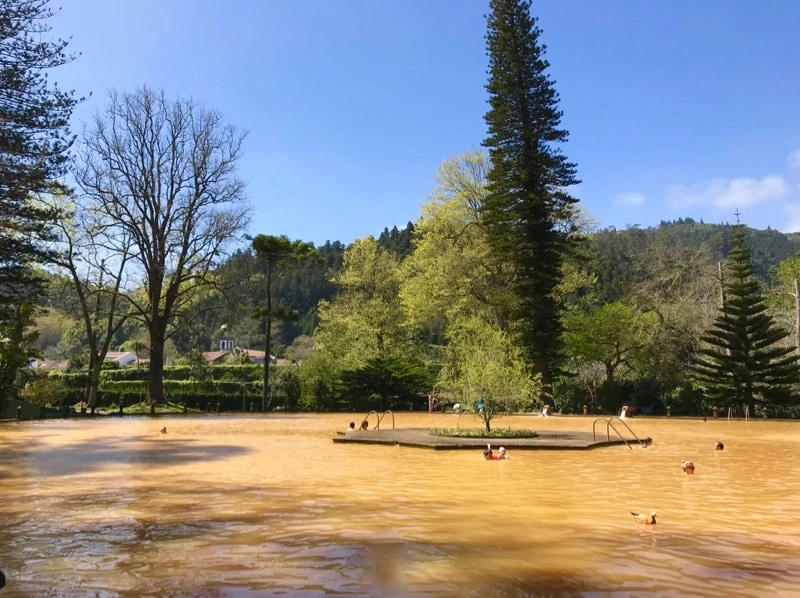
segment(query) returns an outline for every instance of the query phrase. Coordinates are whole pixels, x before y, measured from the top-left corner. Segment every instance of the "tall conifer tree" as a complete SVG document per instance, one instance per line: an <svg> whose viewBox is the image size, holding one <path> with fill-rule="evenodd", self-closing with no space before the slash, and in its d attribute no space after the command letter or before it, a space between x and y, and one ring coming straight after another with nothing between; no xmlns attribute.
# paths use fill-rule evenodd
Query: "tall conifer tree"
<svg viewBox="0 0 800 598"><path fill-rule="evenodd" d="M62 40L49 41L43 37L49 30L46 21L53 15L45 0L0 0L0 313L4 307L30 297L36 286L36 280L28 266L49 256L41 243L52 238L51 223L57 216L54 211L40 207L30 201L35 194L57 191L54 183L65 171L69 149L73 139L68 130L68 122L76 101L72 93L63 91L48 81L46 72L73 59L66 51L67 42Z"/></svg>
<svg viewBox="0 0 800 598"><path fill-rule="evenodd" d="M518 335L528 354L534 373L541 374L545 394L551 393L553 359L560 354L560 307L553 291L560 281L562 260L571 247L574 232L571 217L576 200L565 189L578 183L575 164L568 161L557 146L568 139L568 132L560 126L562 114L558 107L559 97L546 71L550 65L544 57L546 48L540 41L541 32L530 12L531 0L491 0L486 39L490 76L487 86L490 108L485 117L488 127L488 135L484 142L490 153L491 170L488 176L488 193L481 216L488 228L490 242L498 258L507 262L514 268L513 290L516 296Z"/></svg>
<svg viewBox="0 0 800 598"><path fill-rule="evenodd" d="M724 286L724 302L712 328L701 337L705 344L695 359L694 368L695 377L710 398L730 407L741 404L749 406L751 414L755 414L756 404L785 404L790 399L790 386L800 380L800 367L792 345L779 343L790 334L777 326L767 311L758 283L753 277L753 269L749 253L746 247L746 237L743 225L737 225L734 235L734 247L729 256L729 273Z"/></svg>

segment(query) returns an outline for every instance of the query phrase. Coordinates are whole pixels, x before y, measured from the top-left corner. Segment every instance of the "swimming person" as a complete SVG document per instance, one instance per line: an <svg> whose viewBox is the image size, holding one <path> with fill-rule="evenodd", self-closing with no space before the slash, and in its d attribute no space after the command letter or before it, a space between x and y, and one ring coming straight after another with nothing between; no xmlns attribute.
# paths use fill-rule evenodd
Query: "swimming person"
<svg viewBox="0 0 800 598"><path fill-rule="evenodd" d="M721 451L724 450L724 445L722 442L718 441L717 441L715 445L715 450Z"/></svg>
<svg viewBox="0 0 800 598"><path fill-rule="evenodd" d="M349 424L349 431L355 431L355 422L351 421Z"/></svg>

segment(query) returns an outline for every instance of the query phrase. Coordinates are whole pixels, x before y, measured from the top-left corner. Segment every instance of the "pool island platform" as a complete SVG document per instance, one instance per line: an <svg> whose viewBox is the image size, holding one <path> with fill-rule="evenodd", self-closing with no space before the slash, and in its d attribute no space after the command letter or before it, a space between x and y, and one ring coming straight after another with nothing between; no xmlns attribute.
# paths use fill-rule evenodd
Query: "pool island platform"
<svg viewBox="0 0 800 598"><path fill-rule="evenodd" d="M460 437L440 436L429 433L428 428L403 428L399 429L382 429L339 432L333 439L333 443L345 443L368 444L423 448L438 450L483 449L490 443L494 449L500 446L517 450L587 450L604 447L629 444L631 448L640 448L640 442L634 438L603 438L598 434L596 440L591 432L566 431L538 432L538 436L523 438L504 438Z"/></svg>

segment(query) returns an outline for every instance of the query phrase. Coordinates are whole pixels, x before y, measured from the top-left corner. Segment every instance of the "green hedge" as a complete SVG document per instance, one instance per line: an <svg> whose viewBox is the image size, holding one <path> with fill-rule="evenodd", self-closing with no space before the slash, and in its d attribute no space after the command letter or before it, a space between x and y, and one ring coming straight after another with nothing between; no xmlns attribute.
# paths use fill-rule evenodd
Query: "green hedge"
<svg viewBox="0 0 800 598"><path fill-rule="evenodd" d="M263 379L263 365L249 364L247 365L214 365L207 368L208 374L212 380L230 380L255 382ZM134 381L138 379L146 380L149 372L148 367L141 367L138 373L135 367L116 370L101 371L101 381ZM193 370L192 366L165 366L164 371L164 380L191 380Z"/></svg>
<svg viewBox="0 0 800 598"><path fill-rule="evenodd" d="M206 408L209 401L215 409L217 402L221 403L224 410L241 410L243 403L248 409L250 400L260 400L263 386L256 382L245 382L211 381L204 383L196 383L189 381L169 380L163 382L165 399L175 402L185 403L189 406L202 409ZM146 397L147 381L113 381L100 384L101 405L121 404L127 405L140 402Z"/></svg>
<svg viewBox="0 0 800 598"><path fill-rule="evenodd" d="M164 368L164 394L166 400L186 404L191 408L216 410L217 402L224 411L248 411L252 401L256 409L260 408L263 385L263 365L225 365L211 366L207 369L210 378L202 382L191 380L192 368L188 366L169 366ZM122 404L126 406L143 401L147 393L148 368L124 368L122 369L101 371L98 406L105 407ZM294 369L289 366L276 367L271 365L273 396L273 407L280 406L285 409L296 409L299 397L299 379ZM63 382L68 390L68 401L75 403L82 399L88 378L87 372L68 373L55 371L48 376Z"/></svg>

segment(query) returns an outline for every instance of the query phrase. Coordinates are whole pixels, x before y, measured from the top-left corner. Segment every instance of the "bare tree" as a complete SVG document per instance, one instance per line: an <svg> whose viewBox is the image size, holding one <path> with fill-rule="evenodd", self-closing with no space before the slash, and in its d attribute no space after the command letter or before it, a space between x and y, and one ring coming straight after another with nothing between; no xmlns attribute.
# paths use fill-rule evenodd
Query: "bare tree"
<svg viewBox="0 0 800 598"><path fill-rule="evenodd" d="M129 307L120 290L125 287L125 272L131 252L129 233L125 230L113 231L119 235L109 239L108 234L112 230L95 221L95 214L88 210L78 210L72 196L53 195L43 203L65 216L56 224L58 241L55 247L53 262L68 275L74 289L78 304L74 308L84 326L89 347L88 373L84 400L93 413L97 402L101 369L114 337L131 314Z"/></svg>
<svg viewBox="0 0 800 598"><path fill-rule="evenodd" d="M249 217L244 182L236 176L236 164L241 155L244 133L224 123L221 116L189 99L168 100L164 92L144 87L132 93L110 92L110 102L104 113L96 115L92 128L85 135L80 148L76 177L88 209L97 214L101 229L114 246L107 249L121 255L130 243L128 274L132 283L124 290L136 318L142 321L148 330L150 359L148 398L152 405L163 400L164 343L177 328L191 321L193 303L202 287L213 283L211 271L223 256L227 245L244 229Z"/></svg>

